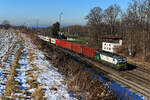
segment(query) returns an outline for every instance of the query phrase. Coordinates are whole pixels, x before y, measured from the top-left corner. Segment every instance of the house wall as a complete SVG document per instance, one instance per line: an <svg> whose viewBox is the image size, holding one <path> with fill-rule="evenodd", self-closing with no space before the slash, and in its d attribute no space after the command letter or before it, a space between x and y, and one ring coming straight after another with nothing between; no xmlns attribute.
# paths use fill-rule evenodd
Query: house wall
<svg viewBox="0 0 150 100"><path fill-rule="evenodd" d="M122 45L122 40L120 40L119 43L112 43L106 42L102 42L102 50L109 52L115 53L115 48Z"/></svg>

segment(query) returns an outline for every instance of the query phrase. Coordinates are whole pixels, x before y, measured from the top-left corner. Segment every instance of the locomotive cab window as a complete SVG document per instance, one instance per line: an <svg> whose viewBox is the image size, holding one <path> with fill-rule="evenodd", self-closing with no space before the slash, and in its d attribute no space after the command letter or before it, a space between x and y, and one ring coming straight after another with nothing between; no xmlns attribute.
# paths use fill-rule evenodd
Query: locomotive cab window
<svg viewBox="0 0 150 100"><path fill-rule="evenodd" d="M114 57L113 60L114 61L115 61Z"/></svg>

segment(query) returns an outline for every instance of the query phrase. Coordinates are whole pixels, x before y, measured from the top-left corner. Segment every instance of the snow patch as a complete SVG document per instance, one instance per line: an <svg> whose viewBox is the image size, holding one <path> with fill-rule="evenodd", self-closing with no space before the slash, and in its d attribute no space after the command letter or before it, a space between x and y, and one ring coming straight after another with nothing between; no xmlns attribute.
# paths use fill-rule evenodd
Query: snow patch
<svg viewBox="0 0 150 100"><path fill-rule="evenodd" d="M43 83L43 88L45 91L45 97L49 100L78 100L75 98L71 97L67 90L67 85L64 84L65 80L65 76L61 75L57 70L57 69L52 66L49 61L47 61L45 56L44 56L43 52L42 52L39 50L35 48L31 42L32 41L28 41L30 44L29 48L31 49L32 47L32 52L36 58L34 58L34 60L30 63L37 65L40 70L41 70L38 74L38 79L37 79L42 85Z"/></svg>

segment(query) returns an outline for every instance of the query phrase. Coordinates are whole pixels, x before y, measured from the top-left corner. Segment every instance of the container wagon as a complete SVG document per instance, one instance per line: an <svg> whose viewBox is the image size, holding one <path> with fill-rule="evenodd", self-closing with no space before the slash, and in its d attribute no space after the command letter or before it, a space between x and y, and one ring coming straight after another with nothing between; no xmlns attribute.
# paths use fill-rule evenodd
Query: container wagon
<svg viewBox="0 0 150 100"><path fill-rule="evenodd" d="M60 40L60 46L64 48L65 48L66 41L62 40Z"/></svg>
<svg viewBox="0 0 150 100"><path fill-rule="evenodd" d="M71 50L78 53L82 53L82 46L80 44L72 43L72 47Z"/></svg>
<svg viewBox="0 0 150 100"><path fill-rule="evenodd" d="M56 39L55 38L51 38L51 42L52 44L56 44Z"/></svg>
<svg viewBox="0 0 150 100"><path fill-rule="evenodd" d="M94 58L95 56L95 51L97 51L97 48L87 47L89 46L83 46L82 53L86 56L91 57L89 58Z"/></svg>
<svg viewBox="0 0 150 100"><path fill-rule="evenodd" d="M67 42L66 40L65 47L66 48L70 50L72 49L72 43L71 42Z"/></svg>
<svg viewBox="0 0 150 100"><path fill-rule="evenodd" d="M56 45L58 46L60 44L60 40L56 39L55 42Z"/></svg>

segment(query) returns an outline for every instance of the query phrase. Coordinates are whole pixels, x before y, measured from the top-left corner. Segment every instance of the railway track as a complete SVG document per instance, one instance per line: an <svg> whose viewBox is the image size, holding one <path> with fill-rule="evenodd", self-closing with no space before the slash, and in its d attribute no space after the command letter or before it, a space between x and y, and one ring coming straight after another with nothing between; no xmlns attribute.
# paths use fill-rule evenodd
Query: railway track
<svg viewBox="0 0 150 100"><path fill-rule="evenodd" d="M109 68L103 65L97 64L95 62L95 64L92 62L89 62L94 64L92 65L96 65L96 67L100 68L102 70L106 71L108 73L107 76L117 82L129 88L130 90L131 88L133 92L134 91L149 99L150 99L150 94L149 96L150 92L150 86L149 88L150 84L150 81L146 79L143 79L143 77L138 78L140 77L136 75L131 73L132 72L119 72L111 68Z"/></svg>
<svg viewBox="0 0 150 100"><path fill-rule="evenodd" d="M143 85L143 82L149 84L150 84L150 79L144 78L142 76L135 74L137 73L127 72L127 74L127 75L139 80L141 82L142 82ZM125 75L126 73L126 72L124 73ZM150 87L149 86L149 88L150 88Z"/></svg>
<svg viewBox="0 0 150 100"><path fill-rule="evenodd" d="M136 71L142 71L140 72L146 73L150 75L150 70L139 67L137 68L138 70Z"/></svg>
<svg viewBox="0 0 150 100"><path fill-rule="evenodd" d="M146 88L150 90L150 88L148 84L150 84L150 80L148 79L146 79L140 76L140 77L137 75L130 72L128 72L124 74L128 74L125 76L123 73L124 77L123 75L122 77L129 80L134 81L140 85L141 85Z"/></svg>
<svg viewBox="0 0 150 100"><path fill-rule="evenodd" d="M120 84L121 84L129 89L130 89L134 92L136 92L145 97L146 98L150 99L150 86L149 88L150 84L150 80L149 79L144 77L140 74L138 74L138 72L143 73L141 72L146 73L147 73L147 76L150 72L138 67L136 69L137 72L135 74L134 70L128 71L120 71L120 72L110 67L108 67L102 64L85 57L82 56L78 54L72 52L63 48L58 47L51 44L47 44L49 45L53 48L58 49L64 52L65 53L67 53L74 57L77 57L75 58L80 59L81 62L87 63L98 68L104 72L108 77Z"/></svg>
<svg viewBox="0 0 150 100"><path fill-rule="evenodd" d="M134 63L129 62L129 67L131 65L135 66L139 66L135 69L138 69L135 71L142 71L142 72L150 74L150 66L149 69L147 65L147 67L143 65L138 65Z"/></svg>

